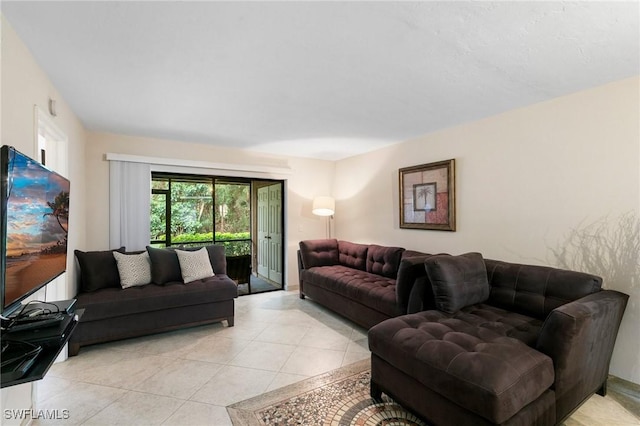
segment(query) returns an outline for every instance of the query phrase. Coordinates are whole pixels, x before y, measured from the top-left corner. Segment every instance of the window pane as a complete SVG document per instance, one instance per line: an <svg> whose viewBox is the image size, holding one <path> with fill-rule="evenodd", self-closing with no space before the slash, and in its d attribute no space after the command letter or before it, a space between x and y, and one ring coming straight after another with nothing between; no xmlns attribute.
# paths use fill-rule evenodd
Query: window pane
<svg viewBox="0 0 640 426"><path fill-rule="evenodd" d="M218 241L216 244L225 246L225 256L231 256L246 255L251 254L251 243L250 239L245 241Z"/></svg>
<svg viewBox="0 0 640 426"><path fill-rule="evenodd" d="M156 189L167 190L169 189L169 180L165 178L166 179L160 178L153 178L152 183L152 189Z"/></svg>
<svg viewBox="0 0 640 426"><path fill-rule="evenodd" d="M166 241L166 194L151 194L151 215L150 222L151 224L150 241Z"/></svg>
<svg viewBox="0 0 640 426"><path fill-rule="evenodd" d="M216 183L216 189L215 193L216 203L216 229L217 233L216 238L222 240L250 238L250 185L245 183Z"/></svg>
<svg viewBox="0 0 640 426"><path fill-rule="evenodd" d="M171 186L171 243L175 244L190 243L194 242L209 243L213 242L213 214L212 183L182 182L173 180Z"/></svg>

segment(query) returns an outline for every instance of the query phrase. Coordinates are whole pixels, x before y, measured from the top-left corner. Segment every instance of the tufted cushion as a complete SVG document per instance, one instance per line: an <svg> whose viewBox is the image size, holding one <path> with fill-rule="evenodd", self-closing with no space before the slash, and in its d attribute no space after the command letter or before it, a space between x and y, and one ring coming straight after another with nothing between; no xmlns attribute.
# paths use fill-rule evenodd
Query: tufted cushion
<svg viewBox="0 0 640 426"><path fill-rule="evenodd" d="M541 266L525 265L485 259L488 278L491 288L489 303L495 306L514 311L544 320L551 311L559 306L599 291L602 283L602 278L590 274Z"/></svg>
<svg viewBox="0 0 640 426"><path fill-rule="evenodd" d="M427 274L431 283L437 309L449 313L455 313L463 307L486 301L489 296L490 290L484 261L480 253L469 253L458 256L442 255L431 256L425 259L425 266Z"/></svg>
<svg viewBox="0 0 640 426"><path fill-rule="evenodd" d="M315 267L303 271L303 281L312 283L329 291L343 296L348 299L359 302L371 308L390 316L398 315L396 309L395 280L344 266L340 265Z"/></svg>
<svg viewBox="0 0 640 426"><path fill-rule="evenodd" d="M90 292L109 287L117 288L121 288L119 272L116 261L113 255L114 251L121 253L125 253L125 247L114 250L98 251L90 251L86 252L78 250L74 252L80 267L81 283L80 287L82 292Z"/></svg>
<svg viewBox="0 0 640 426"><path fill-rule="evenodd" d="M366 271L375 274L390 278L396 278L400 262L404 249L397 247L385 247L377 245L369 245L367 253L367 260Z"/></svg>
<svg viewBox="0 0 640 426"><path fill-rule="evenodd" d="M299 243L301 257L304 268L311 268L315 266L322 266L335 265L339 263L339 258L338 241L334 239L323 239L321 240L306 240Z"/></svg>
<svg viewBox="0 0 640 426"><path fill-rule="evenodd" d="M438 311L424 311L387 320L371 328L368 333L369 345L372 353L419 381L424 386L457 404L466 408L493 423L503 423L541 395L552 385L554 378L553 362L549 357L531 348L515 338L506 337L504 333L509 327L489 321L482 321L477 315L460 313L455 316Z"/></svg>
<svg viewBox="0 0 640 426"><path fill-rule="evenodd" d="M342 265L361 270L366 270L367 253L368 245L354 243L343 241L338 241L339 255L339 263Z"/></svg>

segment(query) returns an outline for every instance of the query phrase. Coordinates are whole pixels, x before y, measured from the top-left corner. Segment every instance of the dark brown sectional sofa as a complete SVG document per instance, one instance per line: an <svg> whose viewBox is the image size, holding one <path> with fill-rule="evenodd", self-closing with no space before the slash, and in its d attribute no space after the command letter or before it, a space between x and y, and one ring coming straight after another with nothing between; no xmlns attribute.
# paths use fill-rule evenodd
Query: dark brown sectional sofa
<svg viewBox="0 0 640 426"><path fill-rule="evenodd" d="M629 297L624 293L601 289L602 279L594 275L540 266L524 265L485 259L477 252L459 256L436 255L425 259L426 280L421 281L423 300L418 309L409 308L407 314L381 322L369 330L369 345L372 352L371 395L378 400L383 391L433 425L555 425L566 418L595 392L605 393L610 361L618 330Z"/></svg>
<svg viewBox="0 0 640 426"><path fill-rule="evenodd" d="M299 277L299 293L301 298L308 297L362 326L368 328L386 319L406 313L411 296L413 285L417 277L424 274L423 262L414 258L424 254L397 247L388 247L377 245L368 245L330 239L300 241L298 255Z"/></svg>
<svg viewBox="0 0 640 426"><path fill-rule="evenodd" d="M161 332L191 326L227 320L228 326L234 326L234 300L237 296L237 286L226 274L224 247L215 245L206 247L215 276L184 284L181 279L180 268L176 254L170 249L147 248L150 258L153 283L122 289L116 262L111 251L86 252L76 251L76 257L80 266L81 284L77 299L76 307L85 311L69 342L69 356L77 355L82 346Z"/></svg>
<svg viewBox="0 0 640 426"><path fill-rule="evenodd" d="M384 392L432 425L555 425L564 420L594 393L604 394L613 348L628 298L626 294L601 288L602 278L585 273L485 259L478 253L453 256L446 254L431 255L397 248L357 244L329 239L302 241L299 249L300 298L309 297L366 328L371 352L371 396L378 401Z"/></svg>

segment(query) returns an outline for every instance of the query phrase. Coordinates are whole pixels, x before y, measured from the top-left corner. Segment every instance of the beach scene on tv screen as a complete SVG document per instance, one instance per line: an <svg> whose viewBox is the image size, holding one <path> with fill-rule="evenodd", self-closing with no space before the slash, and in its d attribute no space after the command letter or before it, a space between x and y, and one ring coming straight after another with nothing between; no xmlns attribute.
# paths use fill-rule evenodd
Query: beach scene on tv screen
<svg viewBox="0 0 640 426"><path fill-rule="evenodd" d="M7 211L5 296L4 304L7 306L34 288L53 279L66 270L66 259L68 228L69 198L69 181L45 169L34 161L21 155L14 155L9 164Z"/></svg>

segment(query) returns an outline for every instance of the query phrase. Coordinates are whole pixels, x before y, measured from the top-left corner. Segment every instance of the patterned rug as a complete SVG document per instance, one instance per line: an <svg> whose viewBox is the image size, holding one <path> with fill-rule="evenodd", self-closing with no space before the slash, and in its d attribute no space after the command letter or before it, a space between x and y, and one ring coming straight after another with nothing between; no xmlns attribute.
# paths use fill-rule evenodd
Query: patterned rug
<svg viewBox="0 0 640 426"><path fill-rule="evenodd" d="M319 376L314 377L226 407L234 426L297 425L342 426L427 426L424 422L402 408L384 395L384 402L377 404L369 397L370 361L364 360Z"/></svg>

